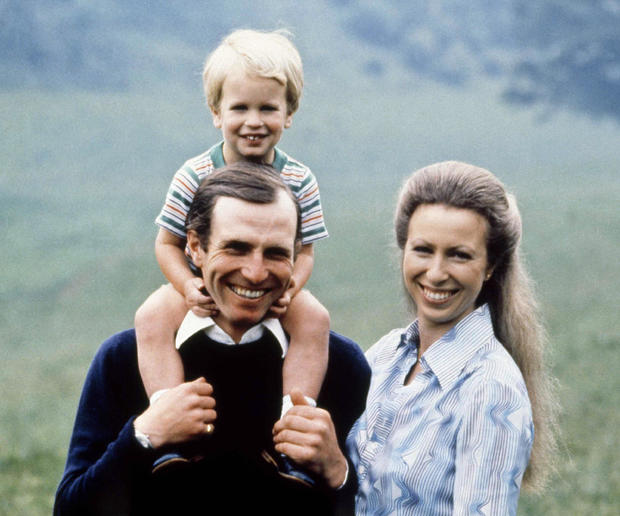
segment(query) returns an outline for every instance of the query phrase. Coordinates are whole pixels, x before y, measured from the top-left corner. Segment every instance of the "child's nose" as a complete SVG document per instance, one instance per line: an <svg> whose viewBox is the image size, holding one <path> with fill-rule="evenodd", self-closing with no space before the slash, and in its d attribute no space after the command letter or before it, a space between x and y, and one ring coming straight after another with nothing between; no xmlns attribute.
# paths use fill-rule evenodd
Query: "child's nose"
<svg viewBox="0 0 620 516"><path fill-rule="evenodd" d="M262 125L262 120L259 113L255 110L250 110L247 115L245 124L254 127Z"/></svg>

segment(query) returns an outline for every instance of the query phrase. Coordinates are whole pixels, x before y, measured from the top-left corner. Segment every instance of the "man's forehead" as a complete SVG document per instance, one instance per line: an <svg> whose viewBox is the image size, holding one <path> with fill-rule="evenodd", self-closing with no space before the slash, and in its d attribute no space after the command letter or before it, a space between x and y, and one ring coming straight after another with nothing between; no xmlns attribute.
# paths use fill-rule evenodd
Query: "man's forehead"
<svg viewBox="0 0 620 516"><path fill-rule="evenodd" d="M211 225L211 237L218 240L259 239L281 246L294 246L296 233L296 211L292 200L283 192L278 192L278 196L272 203L257 203L231 197L219 197L214 207Z"/></svg>

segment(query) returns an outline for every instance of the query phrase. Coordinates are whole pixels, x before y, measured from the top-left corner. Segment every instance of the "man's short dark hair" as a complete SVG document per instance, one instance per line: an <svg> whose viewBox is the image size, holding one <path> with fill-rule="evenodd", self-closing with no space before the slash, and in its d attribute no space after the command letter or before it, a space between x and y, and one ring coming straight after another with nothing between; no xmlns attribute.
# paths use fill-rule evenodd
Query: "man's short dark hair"
<svg viewBox="0 0 620 516"><path fill-rule="evenodd" d="M197 190L186 219L186 231L194 230L199 238L201 247L206 251L210 235L213 209L219 197L230 197L252 203L263 204L268 204L276 201L277 195L280 190L285 192L293 202L296 212L296 227L295 244L301 241L301 216L299 204L290 189L282 180L279 174L273 167L269 165L240 161L217 170L208 176L201 184Z"/></svg>

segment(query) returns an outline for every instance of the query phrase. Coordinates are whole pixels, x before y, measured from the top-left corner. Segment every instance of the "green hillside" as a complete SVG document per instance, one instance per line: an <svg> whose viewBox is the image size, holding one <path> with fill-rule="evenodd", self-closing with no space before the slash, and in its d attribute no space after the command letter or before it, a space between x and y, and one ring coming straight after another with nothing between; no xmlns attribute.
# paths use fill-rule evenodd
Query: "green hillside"
<svg viewBox="0 0 620 516"><path fill-rule="evenodd" d="M620 183L618 176L620 129L613 116L589 118L586 110L571 112L535 107L523 110L502 102L505 80L474 73L461 85L435 81L422 71L406 67L393 49L353 36L351 2L305 2L301 14L280 2L235 3L248 11L245 18L232 8L222 10L220 32L199 37L196 7L172 14L167 2L158 2L141 24L130 22L133 7L97 8L67 1L65 19L55 10L54 23L74 19L76 10L90 11L74 22L76 41L93 38L74 74L61 64L72 41L51 45L57 26L32 38L20 61L12 61L0 52L2 70L13 69L14 85L0 89L0 236L0 358L0 515L49 515L64 462L81 385L91 359L102 339L132 325L134 310L163 280L152 253L156 216L172 174L185 159L200 152L218 138L203 104L198 74L205 50L229 27L286 25L293 29L306 65L306 88L299 113L282 140L282 147L312 167L319 179L331 238L317 245L315 270L310 287L330 310L334 328L367 347L388 330L409 322L392 235L391 220L397 188L411 170L438 160L459 159L485 166L497 174L517 195L524 217L526 258L536 280L553 347L554 370L561 384L563 446L559 472L544 497L522 496L519 515L616 514L620 501L620 443L617 404L620 333L618 314L620 283L616 256L620 253ZM24 9L34 24L46 18L27 3L6 2L3 9ZM53 63L37 76L29 59L42 49ZM99 83L97 74L110 75L116 66L121 80ZM121 54L110 56L104 52L106 40ZM163 15L173 16L174 28L161 21ZM46 0L38 8L53 9L53 2ZM115 27L109 40L100 35Z"/></svg>

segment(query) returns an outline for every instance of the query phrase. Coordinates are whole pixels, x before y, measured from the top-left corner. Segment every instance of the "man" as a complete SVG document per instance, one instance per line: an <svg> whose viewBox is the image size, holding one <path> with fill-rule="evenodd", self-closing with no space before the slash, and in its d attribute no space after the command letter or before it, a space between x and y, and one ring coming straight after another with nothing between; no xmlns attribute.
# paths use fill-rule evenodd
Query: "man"
<svg viewBox="0 0 620 516"><path fill-rule="evenodd" d="M281 366L288 342L277 320L265 318L273 302L280 298L289 285L300 232L299 207L286 186L269 166L240 163L219 170L203 182L196 194L188 220L188 248L219 311L213 318L197 318L190 313L178 331L177 341L188 381L165 393L150 407L139 375L134 330L122 332L105 341L93 361L82 392L69 451L66 468L56 495L55 514L242 514L267 512L271 514L328 514L352 501L349 485L339 490L346 477L346 460L334 442L343 447L346 434L363 409L369 382L369 369L359 348L347 339L331 333L328 371L317 403L331 413L333 424L324 411L314 408L300 426L299 419L293 418L295 448L291 454L316 479L316 487L308 487L287 477L278 469L279 455L274 449L272 427L278 418L281 395ZM181 447L190 460L174 460L153 468L154 461L168 450ZM296 405L305 403L300 392L291 395ZM299 430L305 431L310 440L299 440ZM305 451L303 442L313 443Z"/></svg>

